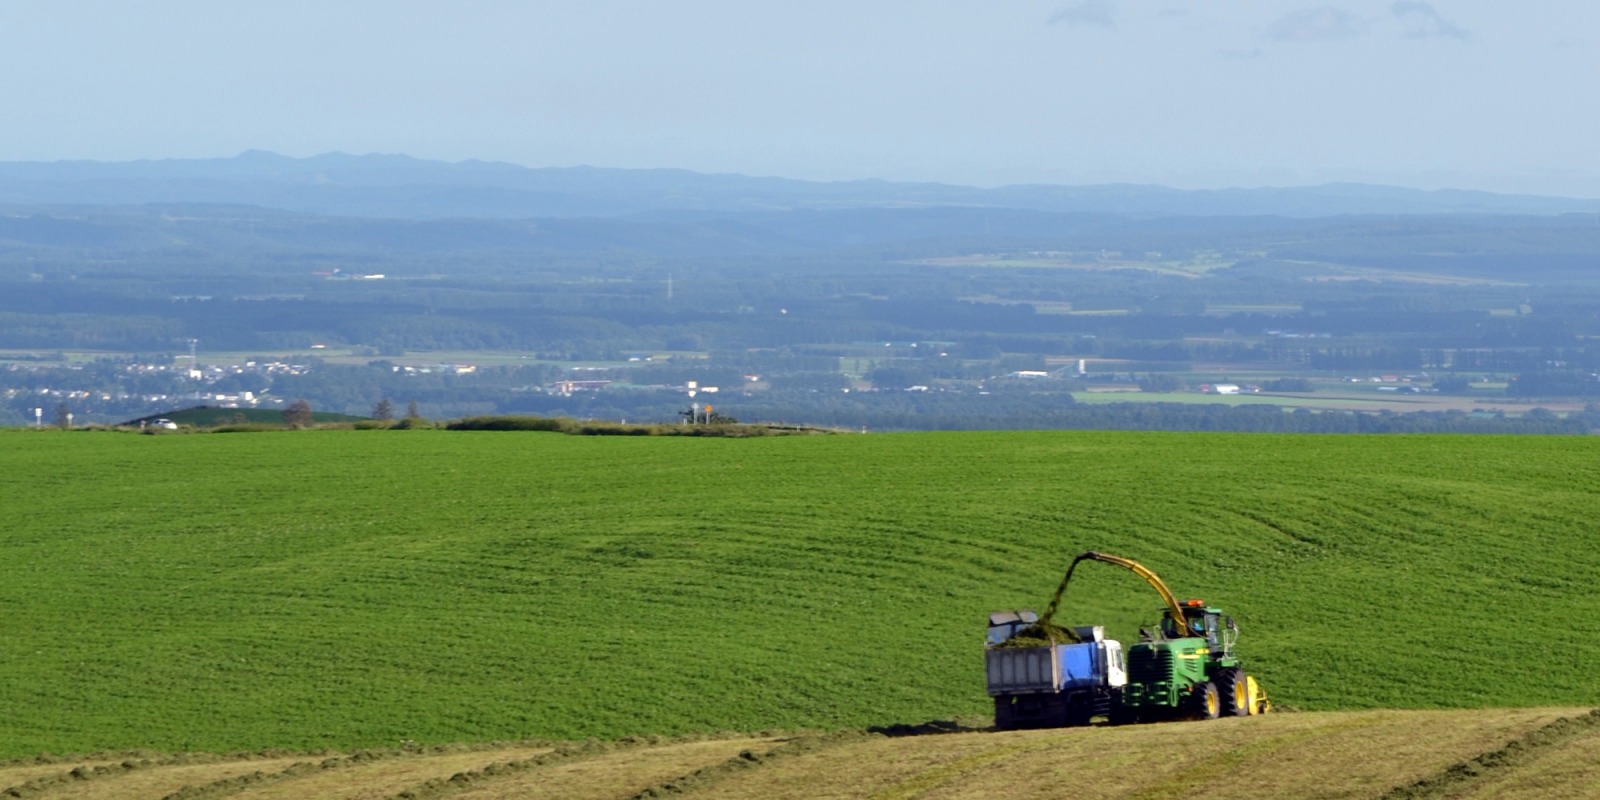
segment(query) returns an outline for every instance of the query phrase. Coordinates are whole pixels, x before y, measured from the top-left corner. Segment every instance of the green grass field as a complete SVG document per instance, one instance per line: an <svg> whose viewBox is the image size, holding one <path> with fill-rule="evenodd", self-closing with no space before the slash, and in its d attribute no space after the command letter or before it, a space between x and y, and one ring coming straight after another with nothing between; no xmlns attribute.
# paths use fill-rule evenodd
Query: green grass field
<svg viewBox="0 0 1600 800"><path fill-rule="evenodd" d="M981 649L983 614L997 608L1044 605L1074 553L1095 548L1143 561L1184 597L1199 596L1232 612L1244 629L1239 649L1281 706L1310 710L1595 705L1597 551L1589 527L1600 496L1600 441L1573 437L1355 437L1028 432L712 439L431 431L317 431L216 435L157 435L19 430L0 433L0 586L7 647L0 661L0 757L141 747L164 751L339 747L732 730L852 727L986 714ZM1125 639L1156 616L1157 596L1130 573L1085 567L1065 602L1067 622L1108 624Z"/></svg>

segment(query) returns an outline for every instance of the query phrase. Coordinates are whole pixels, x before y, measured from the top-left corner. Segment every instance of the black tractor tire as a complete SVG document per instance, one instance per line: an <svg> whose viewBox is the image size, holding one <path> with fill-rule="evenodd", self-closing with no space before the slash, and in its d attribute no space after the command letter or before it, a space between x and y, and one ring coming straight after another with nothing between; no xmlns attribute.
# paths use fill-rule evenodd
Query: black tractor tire
<svg viewBox="0 0 1600 800"><path fill-rule="evenodd" d="M1243 669L1237 668L1227 668L1218 673L1215 682L1220 698L1222 716L1248 716L1251 712L1247 676Z"/></svg>
<svg viewBox="0 0 1600 800"><path fill-rule="evenodd" d="M1118 705L1113 707L1110 711L1108 717L1108 724L1116 726L1135 724L1141 722L1139 714L1135 711Z"/></svg>
<svg viewBox="0 0 1600 800"><path fill-rule="evenodd" d="M1191 718L1198 720L1210 720L1217 719L1221 713L1221 703L1220 694L1215 683L1208 681L1196 686L1189 698L1190 712Z"/></svg>

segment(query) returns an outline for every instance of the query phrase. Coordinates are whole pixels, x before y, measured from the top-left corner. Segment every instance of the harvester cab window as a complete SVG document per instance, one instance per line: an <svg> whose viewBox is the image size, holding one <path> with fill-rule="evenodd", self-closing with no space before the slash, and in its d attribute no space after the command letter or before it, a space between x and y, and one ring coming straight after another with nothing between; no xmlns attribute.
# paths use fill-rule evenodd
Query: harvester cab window
<svg viewBox="0 0 1600 800"><path fill-rule="evenodd" d="M1181 623L1175 620L1169 613L1162 617L1162 631L1165 637L1169 639L1192 637L1208 637L1208 622L1204 615L1204 611L1198 608L1185 609L1184 619Z"/></svg>
<svg viewBox="0 0 1600 800"><path fill-rule="evenodd" d="M1168 639L1172 639L1181 638L1184 634L1175 621L1170 615L1165 615L1161 618L1160 627L1163 638Z"/></svg>
<svg viewBox="0 0 1600 800"><path fill-rule="evenodd" d="M1215 613L1207 613L1204 617L1204 630L1206 639L1211 650L1219 652L1223 649L1219 623L1219 615ZM1201 621L1197 619L1195 623Z"/></svg>

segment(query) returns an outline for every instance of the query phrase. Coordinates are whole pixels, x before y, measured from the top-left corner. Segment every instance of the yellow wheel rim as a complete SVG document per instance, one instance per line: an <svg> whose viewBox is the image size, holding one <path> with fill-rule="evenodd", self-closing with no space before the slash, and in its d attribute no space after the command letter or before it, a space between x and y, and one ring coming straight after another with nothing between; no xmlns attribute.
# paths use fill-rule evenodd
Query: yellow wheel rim
<svg viewBox="0 0 1600 800"><path fill-rule="evenodd" d="M1250 715L1256 715L1261 714L1259 686L1254 676L1247 676L1245 683L1246 702L1246 706Z"/></svg>

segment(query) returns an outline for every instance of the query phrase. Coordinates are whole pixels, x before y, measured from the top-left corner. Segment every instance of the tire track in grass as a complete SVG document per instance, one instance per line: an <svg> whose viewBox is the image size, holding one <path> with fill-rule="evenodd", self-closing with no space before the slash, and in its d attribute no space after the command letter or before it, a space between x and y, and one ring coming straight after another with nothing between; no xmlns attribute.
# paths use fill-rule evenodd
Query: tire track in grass
<svg viewBox="0 0 1600 800"><path fill-rule="evenodd" d="M1419 800L1457 796L1478 785L1525 767L1547 754L1573 741L1600 733L1600 707L1584 715L1561 718L1491 751L1453 765L1438 773L1405 786L1396 787L1381 796L1381 800Z"/></svg>

